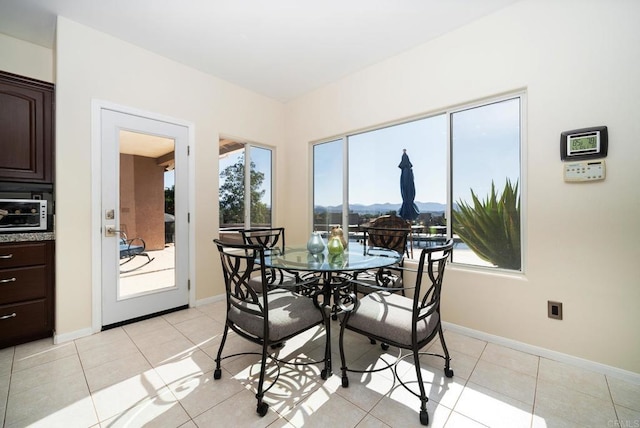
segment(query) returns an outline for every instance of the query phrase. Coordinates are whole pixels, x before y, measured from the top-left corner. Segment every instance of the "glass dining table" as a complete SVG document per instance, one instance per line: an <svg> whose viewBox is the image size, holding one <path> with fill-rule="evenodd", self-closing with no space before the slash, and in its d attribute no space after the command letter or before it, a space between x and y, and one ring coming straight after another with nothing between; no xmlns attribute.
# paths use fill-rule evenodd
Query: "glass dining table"
<svg viewBox="0 0 640 428"><path fill-rule="evenodd" d="M333 319L337 319L337 314L345 308L342 304L346 295L347 299L351 289L350 280L356 278L358 273L368 270L374 270L399 263L403 256L394 250L365 246L359 243L350 242L348 247L343 253L335 255L329 254L326 248L322 253L312 254L303 246L286 247L283 251L273 250L265 254L264 264L266 268L280 269L293 275L303 282L316 281L322 289L323 305L329 307ZM331 374L331 364L329 361L328 368L329 374ZM330 334L330 326L327 326L326 334Z"/></svg>
<svg viewBox="0 0 640 428"><path fill-rule="evenodd" d="M400 262L403 256L392 250L374 247L366 247L359 243L352 242L343 253L336 255L328 254L326 248L322 253L312 254L307 250L306 246L292 247L287 247L282 251L272 251L265 254L265 266L294 272L337 273L351 273L388 266Z"/></svg>

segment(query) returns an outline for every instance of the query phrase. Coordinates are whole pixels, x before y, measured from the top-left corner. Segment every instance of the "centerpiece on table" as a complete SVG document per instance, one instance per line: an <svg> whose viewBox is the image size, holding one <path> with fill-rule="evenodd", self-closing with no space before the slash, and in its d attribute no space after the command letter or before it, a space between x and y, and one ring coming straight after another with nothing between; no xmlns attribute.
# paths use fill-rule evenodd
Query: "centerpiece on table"
<svg viewBox="0 0 640 428"><path fill-rule="evenodd" d="M319 233L314 231L311 236L307 243L307 248L310 254L315 255L323 252L325 248L325 245L321 236Z"/></svg>
<svg viewBox="0 0 640 428"><path fill-rule="evenodd" d="M334 226L331 230L327 245L329 254L334 255L342 254L347 247L347 243L344 237L343 229L339 226Z"/></svg>

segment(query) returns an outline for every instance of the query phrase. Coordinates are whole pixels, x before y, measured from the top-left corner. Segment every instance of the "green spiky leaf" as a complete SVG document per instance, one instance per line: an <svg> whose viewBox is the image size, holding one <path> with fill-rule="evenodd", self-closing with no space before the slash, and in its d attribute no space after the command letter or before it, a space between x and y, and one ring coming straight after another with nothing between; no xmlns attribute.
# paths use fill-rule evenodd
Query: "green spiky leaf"
<svg viewBox="0 0 640 428"><path fill-rule="evenodd" d="M471 203L458 201L458 211L453 211L453 232L482 259L502 268L519 270L521 266L520 223L520 198L518 194L518 183L512 184L508 178L501 196L496 195L495 185L492 181L491 191L485 200L480 200L471 188L472 199Z"/></svg>

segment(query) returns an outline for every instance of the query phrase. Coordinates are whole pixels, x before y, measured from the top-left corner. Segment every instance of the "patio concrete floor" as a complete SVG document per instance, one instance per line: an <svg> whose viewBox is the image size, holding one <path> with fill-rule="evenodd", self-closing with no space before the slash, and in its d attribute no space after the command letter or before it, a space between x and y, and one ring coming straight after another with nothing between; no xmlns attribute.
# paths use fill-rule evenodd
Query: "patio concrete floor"
<svg viewBox="0 0 640 428"><path fill-rule="evenodd" d="M120 297L130 296L135 294L148 292L175 286L175 248L173 244L166 244L163 250L145 251L153 261L135 270L135 268L140 266L147 262L146 257L139 255L129 262L121 266L121 270L126 272L120 274Z"/></svg>

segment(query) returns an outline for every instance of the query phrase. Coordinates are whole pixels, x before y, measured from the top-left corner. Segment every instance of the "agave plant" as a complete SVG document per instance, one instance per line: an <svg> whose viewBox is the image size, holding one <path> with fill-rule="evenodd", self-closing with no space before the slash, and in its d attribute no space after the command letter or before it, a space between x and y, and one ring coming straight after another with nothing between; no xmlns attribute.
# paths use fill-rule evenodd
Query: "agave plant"
<svg viewBox="0 0 640 428"><path fill-rule="evenodd" d="M518 183L512 184L508 178L501 196L496 195L495 186L492 180L491 192L485 200L480 200L471 188L473 204L462 201L458 201L458 210L453 212L453 232L459 236L480 258L502 268L519 270L521 266L520 223L520 199L518 193Z"/></svg>

